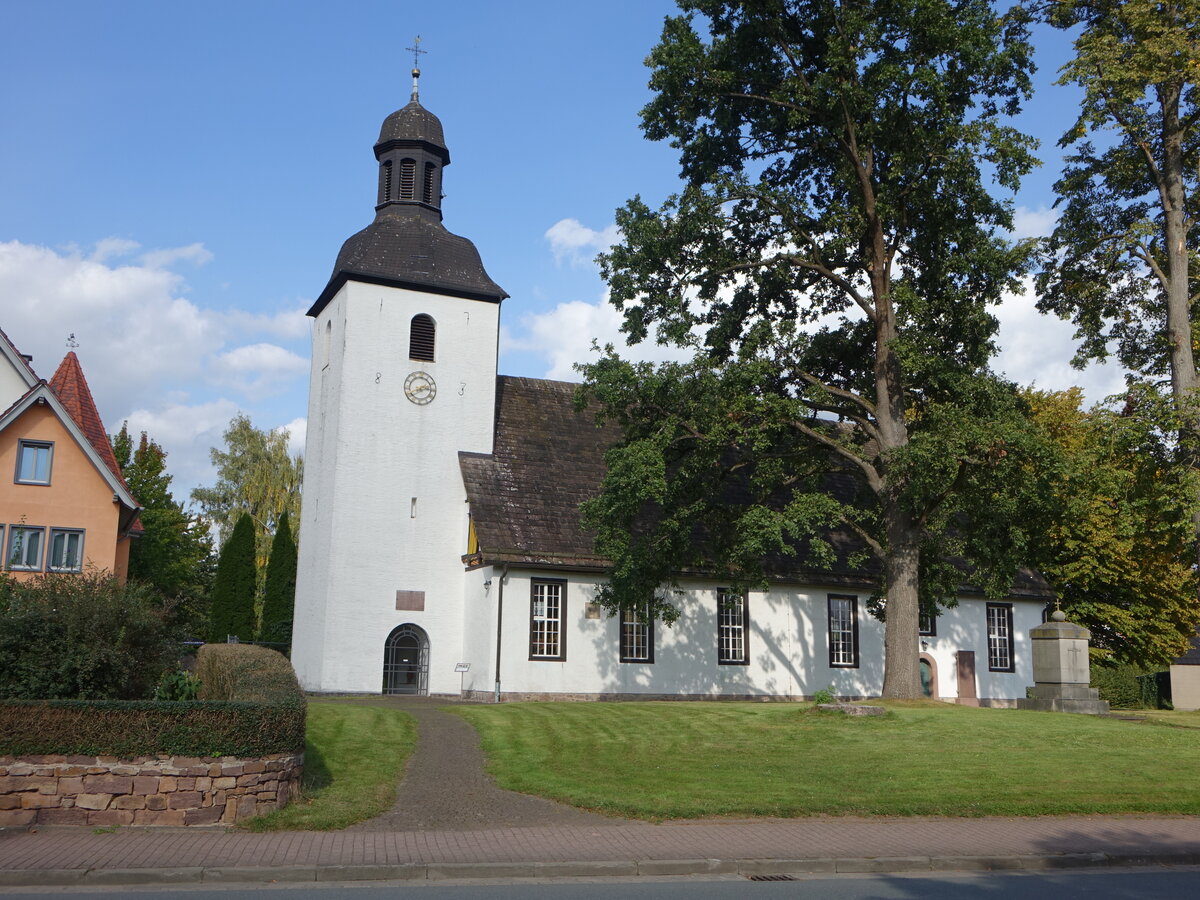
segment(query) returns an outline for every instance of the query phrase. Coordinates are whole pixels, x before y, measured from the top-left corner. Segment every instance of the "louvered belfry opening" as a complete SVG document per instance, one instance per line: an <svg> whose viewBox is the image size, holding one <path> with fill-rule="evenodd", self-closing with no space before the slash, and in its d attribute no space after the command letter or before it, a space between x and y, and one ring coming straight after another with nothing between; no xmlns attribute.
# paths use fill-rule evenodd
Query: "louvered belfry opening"
<svg viewBox="0 0 1200 900"><path fill-rule="evenodd" d="M425 163L425 173L423 188L423 202L430 205L434 205L434 182L436 167L433 163Z"/></svg>
<svg viewBox="0 0 1200 900"><path fill-rule="evenodd" d="M414 160L410 158L404 158L400 164L400 200L413 200L415 197L415 171L416 165Z"/></svg>
<svg viewBox="0 0 1200 900"><path fill-rule="evenodd" d="M382 165L382 182L380 202L385 203L392 199L392 160L385 160Z"/></svg>
<svg viewBox="0 0 1200 900"><path fill-rule="evenodd" d="M418 314L411 319L410 330L410 359L431 362L435 360L435 344L436 328L433 318L426 314Z"/></svg>

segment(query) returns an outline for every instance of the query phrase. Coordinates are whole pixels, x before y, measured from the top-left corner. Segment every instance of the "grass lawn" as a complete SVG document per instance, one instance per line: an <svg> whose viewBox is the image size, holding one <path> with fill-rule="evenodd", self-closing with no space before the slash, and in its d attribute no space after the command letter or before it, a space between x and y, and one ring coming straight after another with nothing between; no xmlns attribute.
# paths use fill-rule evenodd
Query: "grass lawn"
<svg viewBox="0 0 1200 900"><path fill-rule="evenodd" d="M872 718L817 712L810 704L756 703L519 703L451 708L479 729L490 769L501 786L612 814L649 819L739 816L878 815L1019 816L1102 813L1200 813L1195 773L1200 770L1200 735L1193 729L1075 715L971 708L925 701L890 705L887 716Z"/></svg>
<svg viewBox="0 0 1200 900"><path fill-rule="evenodd" d="M250 831L309 830L336 830L376 816L391 808L407 760L415 746L416 732L415 724L409 715L395 708L328 701L310 701L308 705L306 755L301 797L282 810L252 819L243 827Z"/></svg>

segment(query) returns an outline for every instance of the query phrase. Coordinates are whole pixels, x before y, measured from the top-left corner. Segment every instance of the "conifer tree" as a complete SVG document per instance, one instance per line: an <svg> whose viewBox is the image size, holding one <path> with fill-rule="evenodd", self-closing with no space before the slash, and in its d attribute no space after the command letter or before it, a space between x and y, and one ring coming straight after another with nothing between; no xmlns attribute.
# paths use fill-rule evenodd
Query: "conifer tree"
<svg viewBox="0 0 1200 900"><path fill-rule="evenodd" d="M287 511L281 515L272 543L266 577L259 639L268 642L290 643L292 631L293 609L296 582L297 552L290 525Z"/></svg>
<svg viewBox="0 0 1200 900"><path fill-rule="evenodd" d="M229 635L235 635L241 640L252 640L255 630L255 599L257 579L255 560L255 535L253 521L249 514L243 514L237 521L228 539L221 549L212 591L210 641L223 643Z"/></svg>

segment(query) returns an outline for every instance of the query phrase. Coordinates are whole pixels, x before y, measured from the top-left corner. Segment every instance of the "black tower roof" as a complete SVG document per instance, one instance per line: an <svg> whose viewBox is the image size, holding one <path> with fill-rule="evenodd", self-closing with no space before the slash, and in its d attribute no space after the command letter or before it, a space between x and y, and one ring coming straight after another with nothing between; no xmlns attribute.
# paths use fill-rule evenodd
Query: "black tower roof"
<svg viewBox="0 0 1200 900"><path fill-rule="evenodd" d="M488 276L473 242L448 232L441 222L441 171L451 161L439 119L420 104L416 94L414 69L414 91L412 101L386 118L374 149L380 165L378 200L374 222L344 242L329 282L307 314L316 317L348 279L491 302L500 302L509 295Z"/></svg>

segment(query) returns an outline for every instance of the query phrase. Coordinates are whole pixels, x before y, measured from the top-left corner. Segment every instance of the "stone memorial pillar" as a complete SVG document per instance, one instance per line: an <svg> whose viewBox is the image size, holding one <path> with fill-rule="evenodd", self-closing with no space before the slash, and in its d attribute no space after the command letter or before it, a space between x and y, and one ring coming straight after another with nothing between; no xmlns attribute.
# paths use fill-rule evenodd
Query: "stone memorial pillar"
<svg viewBox="0 0 1200 900"><path fill-rule="evenodd" d="M1057 608L1048 621L1030 630L1033 655L1033 672L1035 684L1028 699L1018 699L1018 708L1027 709L1095 714L1103 714L1109 711L1109 703L1099 699L1098 691L1090 687L1090 665L1088 651L1090 632L1082 626L1065 621L1065 614Z"/></svg>

